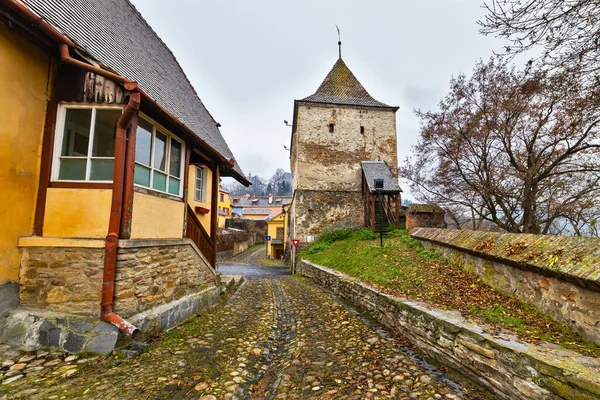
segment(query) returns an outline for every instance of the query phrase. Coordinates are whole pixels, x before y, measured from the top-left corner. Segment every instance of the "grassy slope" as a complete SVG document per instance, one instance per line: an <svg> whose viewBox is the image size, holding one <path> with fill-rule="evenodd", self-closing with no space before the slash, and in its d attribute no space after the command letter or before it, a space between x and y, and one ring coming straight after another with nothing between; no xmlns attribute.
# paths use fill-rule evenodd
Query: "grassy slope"
<svg viewBox="0 0 600 400"><path fill-rule="evenodd" d="M408 236L405 231L393 231L384 240L384 246L380 248L378 237L367 230L341 230L322 235L312 247L300 253L299 257L340 271L374 285L389 293L415 300L424 301L441 308L458 310L464 315L476 320L486 322L498 328L507 328L513 331L523 340L534 343L541 340L559 344L589 356L600 357L600 347L586 341L566 325L559 323L537 311L537 309L511 296L505 295L483 283L476 275L464 271L434 251L425 249L416 241Z"/></svg>

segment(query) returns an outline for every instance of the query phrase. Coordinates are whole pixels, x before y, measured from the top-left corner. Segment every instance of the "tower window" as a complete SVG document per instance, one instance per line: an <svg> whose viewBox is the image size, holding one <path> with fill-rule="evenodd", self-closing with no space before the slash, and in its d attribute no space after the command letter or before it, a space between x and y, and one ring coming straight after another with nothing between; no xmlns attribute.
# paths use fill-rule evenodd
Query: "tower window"
<svg viewBox="0 0 600 400"><path fill-rule="evenodd" d="M331 123L329 125L329 132L332 133L334 132L334 125L335 124Z"/></svg>
<svg viewBox="0 0 600 400"><path fill-rule="evenodd" d="M365 133L365 128L364 126L360 126L360 133L363 134Z"/></svg>

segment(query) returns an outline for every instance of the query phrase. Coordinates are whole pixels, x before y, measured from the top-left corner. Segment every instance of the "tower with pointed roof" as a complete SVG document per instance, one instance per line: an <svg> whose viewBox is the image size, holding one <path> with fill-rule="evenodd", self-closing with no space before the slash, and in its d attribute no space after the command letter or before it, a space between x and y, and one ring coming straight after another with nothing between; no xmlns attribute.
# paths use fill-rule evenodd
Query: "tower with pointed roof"
<svg viewBox="0 0 600 400"><path fill-rule="evenodd" d="M290 157L294 196L290 212L290 235L305 243L324 231L338 228L368 226L374 215L369 192L372 182L366 182L365 167L377 173L373 176L385 175L389 186L397 196L395 202L399 201L399 188L397 178L396 107L375 100L353 74L342 58L340 50L340 56L315 93L300 100L295 100Z"/></svg>

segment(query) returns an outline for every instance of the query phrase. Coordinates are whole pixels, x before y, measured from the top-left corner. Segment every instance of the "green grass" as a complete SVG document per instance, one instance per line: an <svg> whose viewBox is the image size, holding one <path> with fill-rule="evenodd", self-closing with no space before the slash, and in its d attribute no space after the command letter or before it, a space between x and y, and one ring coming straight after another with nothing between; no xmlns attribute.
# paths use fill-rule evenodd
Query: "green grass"
<svg viewBox="0 0 600 400"><path fill-rule="evenodd" d="M379 247L379 236L366 229L353 231L347 229L325 233L310 247L299 254L300 258L335 269L373 285L377 286L390 293L413 300L423 301L444 309L459 310L462 314L475 320L511 330L523 340L534 343L542 340L562 345L586 355L600 357L600 347L583 339L580 335L567 326L540 312L534 307L514 297L502 293L487 285L476 275L465 271L458 265L441 256L436 251L423 248L419 242L408 236L405 230L391 230L385 238L383 247Z"/></svg>

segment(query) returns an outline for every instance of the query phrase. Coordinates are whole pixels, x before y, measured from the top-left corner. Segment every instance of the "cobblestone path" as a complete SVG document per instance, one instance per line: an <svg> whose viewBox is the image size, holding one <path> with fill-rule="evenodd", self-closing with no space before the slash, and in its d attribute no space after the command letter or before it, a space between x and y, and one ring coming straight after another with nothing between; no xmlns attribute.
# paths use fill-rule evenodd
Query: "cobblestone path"
<svg viewBox="0 0 600 400"><path fill-rule="evenodd" d="M5 398L66 399L78 398L93 399L316 399L458 399L445 383L439 381L402 352L393 338L380 335L329 294L301 278L289 276L276 279L249 279L225 304L211 308L151 342L146 353L134 358L103 357L79 367L76 373L69 376L33 373L8 385L0 386L0 393L8 391Z"/></svg>

